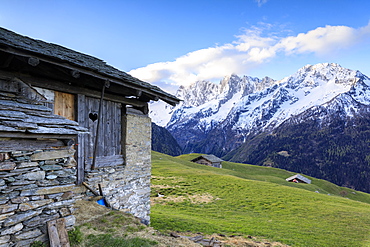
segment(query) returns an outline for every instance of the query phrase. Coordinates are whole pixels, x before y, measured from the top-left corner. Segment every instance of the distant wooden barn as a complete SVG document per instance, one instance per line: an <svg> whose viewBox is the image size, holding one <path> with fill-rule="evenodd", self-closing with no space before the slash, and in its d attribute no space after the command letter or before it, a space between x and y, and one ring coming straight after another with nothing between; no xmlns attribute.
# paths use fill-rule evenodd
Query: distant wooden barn
<svg viewBox="0 0 370 247"><path fill-rule="evenodd" d="M295 175L290 177L285 180L289 182L302 183L311 184L311 180L299 174L297 174Z"/></svg>
<svg viewBox="0 0 370 247"><path fill-rule="evenodd" d="M192 160L191 161L196 163L205 165L220 168L222 168L222 164L223 160L211 154L212 155L202 155Z"/></svg>

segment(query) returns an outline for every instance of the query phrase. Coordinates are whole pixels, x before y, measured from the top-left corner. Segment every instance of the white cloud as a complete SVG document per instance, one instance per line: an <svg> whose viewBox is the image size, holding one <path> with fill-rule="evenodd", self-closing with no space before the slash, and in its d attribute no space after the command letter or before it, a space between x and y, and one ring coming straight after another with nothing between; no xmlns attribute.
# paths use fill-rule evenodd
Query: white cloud
<svg viewBox="0 0 370 247"><path fill-rule="evenodd" d="M334 50L346 48L354 44L358 38L359 30L354 29L346 26L328 26L324 27L320 27L314 30L312 30L306 33L301 33L294 37L290 37L284 38L276 45L277 48L281 48L288 54L295 53L299 53L312 52L318 54L318 55L331 53Z"/></svg>
<svg viewBox="0 0 370 247"><path fill-rule="evenodd" d="M226 75L234 73L239 74L245 74L260 64L268 62L278 56L290 56L288 55L311 53L321 56L328 56L334 52L349 48L356 44L361 42L370 37L370 21L367 26L357 29L345 26L331 26L319 27L306 33L301 33L295 36L281 37L271 34L264 34L264 32L270 28L266 25L262 28L253 27L245 30L243 35L236 36L237 40L229 44L198 50L187 54L178 58L174 61L151 64L145 67L136 69L129 72L132 75L146 81L159 84L180 85L188 85L198 80L206 80L217 81Z"/></svg>
<svg viewBox="0 0 370 247"><path fill-rule="evenodd" d="M268 1L269 0L255 0L257 3L259 7L260 7Z"/></svg>

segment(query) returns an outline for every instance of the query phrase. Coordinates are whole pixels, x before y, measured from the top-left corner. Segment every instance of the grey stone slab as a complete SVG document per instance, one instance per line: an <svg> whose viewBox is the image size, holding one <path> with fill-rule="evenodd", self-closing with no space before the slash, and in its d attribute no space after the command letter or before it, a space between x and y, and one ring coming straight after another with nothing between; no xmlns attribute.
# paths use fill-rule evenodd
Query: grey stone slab
<svg viewBox="0 0 370 247"><path fill-rule="evenodd" d="M30 200L29 197L15 197L17 198L12 198L11 201L13 203L18 203L16 204L28 202Z"/></svg>
<svg viewBox="0 0 370 247"><path fill-rule="evenodd" d="M41 152L31 155L31 161L44 160L48 160L67 157L73 156L73 155L75 151L70 149L68 150L57 150Z"/></svg>
<svg viewBox="0 0 370 247"><path fill-rule="evenodd" d="M48 175L47 174L46 179L51 180L55 179L59 176L55 175Z"/></svg>
<svg viewBox="0 0 370 247"><path fill-rule="evenodd" d="M37 200L41 200L45 198L45 196L43 195L40 195L36 196L32 196L31 195L30 200L34 201Z"/></svg>
<svg viewBox="0 0 370 247"><path fill-rule="evenodd" d="M14 170L16 166L16 163L8 161L4 162L0 162L0 171L7 171Z"/></svg>
<svg viewBox="0 0 370 247"><path fill-rule="evenodd" d="M16 190L26 190L33 189L39 187L34 183L31 184L22 186L20 186L17 188L14 189Z"/></svg>
<svg viewBox="0 0 370 247"><path fill-rule="evenodd" d="M23 240L28 239L35 238L41 235L42 235L42 233L39 229L35 229L35 230L28 231L17 235L15 235L12 237L13 241L17 242Z"/></svg>
<svg viewBox="0 0 370 247"><path fill-rule="evenodd" d="M0 199L0 205L6 204L9 200L7 199Z"/></svg>
<svg viewBox="0 0 370 247"><path fill-rule="evenodd" d="M8 226L15 225L20 222L27 220L35 216L40 214L42 212L40 211L36 211L32 210L21 214L15 214L9 217L5 220L4 221L3 225L4 227ZM22 227L23 229L23 224Z"/></svg>
<svg viewBox="0 0 370 247"><path fill-rule="evenodd" d="M75 175L75 171L70 169L59 169L61 170L50 172L49 171L48 175L54 175L60 177L64 177L62 178L69 177Z"/></svg>
<svg viewBox="0 0 370 247"><path fill-rule="evenodd" d="M9 185L14 186L27 185L35 183L35 181L23 180L23 179L21 180L16 180Z"/></svg>
<svg viewBox="0 0 370 247"><path fill-rule="evenodd" d="M22 168L37 167L39 165L38 162L23 162L19 164L18 163L17 168Z"/></svg>
<svg viewBox="0 0 370 247"><path fill-rule="evenodd" d="M11 213L0 214L0 226L2 222L9 217L15 214L15 212L9 212Z"/></svg>
<svg viewBox="0 0 370 247"><path fill-rule="evenodd" d="M55 209L64 207L73 205L75 203L75 199L70 199L68 200L60 201L52 203L47 206L47 208L51 209Z"/></svg>
<svg viewBox="0 0 370 247"><path fill-rule="evenodd" d="M62 191L61 193L51 194L46 196L47 198L54 199L60 199L63 195L64 194Z"/></svg>
<svg viewBox="0 0 370 247"><path fill-rule="evenodd" d="M0 214L2 214L12 212L18 209L18 204L3 204L5 205L0 205Z"/></svg>
<svg viewBox="0 0 370 247"><path fill-rule="evenodd" d="M32 201L20 204L19 205L19 210L21 211L25 211L38 208L44 206L53 202L53 200L51 199L46 199L44 200L36 201Z"/></svg>
<svg viewBox="0 0 370 247"><path fill-rule="evenodd" d="M31 172L23 175L25 179L30 180L43 180L45 177L45 171L38 171L34 172Z"/></svg>
<svg viewBox="0 0 370 247"><path fill-rule="evenodd" d="M76 176L72 176L64 178L60 178L56 179L61 183L59 184L70 184L75 183L77 179Z"/></svg>
<svg viewBox="0 0 370 247"><path fill-rule="evenodd" d="M64 185L48 187L38 188L29 190L25 190L21 192L21 196L40 195L54 194L57 193L71 191L75 186L74 184L70 184L68 185Z"/></svg>
<svg viewBox="0 0 370 247"><path fill-rule="evenodd" d="M45 187L56 186L60 184L59 181L58 181L54 179L52 180L43 180L37 181L37 183L36 184L41 187Z"/></svg>
<svg viewBox="0 0 370 247"><path fill-rule="evenodd" d="M9 235L14 234L18 232L23 229L23 224L21 223L19 223L6 229L2 229L1 233L0 234L1 236L5 235Z"/></svg>
<svg viewBox="0 0 370 247"><path fill-rule="evenodd" d="M8 235L0 237L0 244L4 244L8 242L9 242L10 238L10 235Z"/></svg>
<svg viewBox="0 0 370 247"><path fill-rule="evenodd" d="M70 216L65 217L66 223L67 228L68 226L72 226L75 225L76 221L76 219L74 215L70 215Z"/></svg>
<svg viewBox="0 0 370 247"><path fill-rule="evenodd" d="M63 168L63 166L55 164L51 165L44 165L40 166L42 170L47 171L51 171L62 170Z"/></svg>

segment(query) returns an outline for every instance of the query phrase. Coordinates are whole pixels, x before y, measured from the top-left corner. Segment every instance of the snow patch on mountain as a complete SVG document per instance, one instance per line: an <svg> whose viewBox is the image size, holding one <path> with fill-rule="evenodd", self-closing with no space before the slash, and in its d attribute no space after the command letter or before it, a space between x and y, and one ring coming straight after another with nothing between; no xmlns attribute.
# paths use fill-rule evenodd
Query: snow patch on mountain
<svg viewBox="0 0 370 247"><path fill-rule="evenodd" d="M230 76L225 76L223 80L218 84L206 81L199 81L187 87L181 86L176 94L177 97L183 100L178 106L165 108L164 104L156 103L152 104L150 115L155 123L161 126L170 126L175 123L178 124L184 124L184 121L189 120L196 117L200 123L198 127L206 131L212 126L214 126L225 120L230 112L237 102L241 100L244 96L257 91L262 90L272 85L275 81L267 77L260 79L246 76L242 77L238 77L237 75L232 75Z"/></svg>
<svg viewBox="0 0 370 247"><path fill-rule="evenodd" d="M273 87L268 88L264 91L248 95L235 106L230 115L235 115L240 112L238 120L233 127L235 129L242 128L248 130L252 130L256 128L260 129L268 129L276 127L288 118L292 116L297 115L314 106L321 105L331 100L337 96L350 90L353 85L359 80L356 76L358 75L356 71L345 69L336 64L319 64L314 66L308 65L299 70L298 72L277 82Z"/></svg>

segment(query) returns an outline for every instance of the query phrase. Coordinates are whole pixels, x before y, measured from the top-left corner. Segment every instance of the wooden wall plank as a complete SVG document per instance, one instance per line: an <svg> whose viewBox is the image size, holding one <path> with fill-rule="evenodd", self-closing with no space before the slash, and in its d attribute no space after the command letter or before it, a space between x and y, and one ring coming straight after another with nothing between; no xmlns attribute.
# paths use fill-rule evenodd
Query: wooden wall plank
<svg viewBox="0 0 370 247"><path fill-rule="evenodd" d="M122 152L123 147L122 144L122 130L123 126L122 119L122 111L123 105L120 103L118 103L118 107L116 109L115 128L114 126L116 138L116 154L120 155L124 154Z"/></svg>
<svg viewBox="0 0 370 247"><path fill-rule="evenodd" d="M116 155L122 155L121 134L121 103L104 100L103 102L101 114L101 120L99 134L98 148L97 153L97 157L108 157ZM86 169L90 169L90 165L92 162L94 151L95 138L97 125L98 120L94 121L88 118L88 113L98 113L100 100L96 98L86 97L85 100L85 116L86 120L85 125L89 130L92 135L85 137L85 163L87 164Z"/></svg>
<svg viewBox="0 0 370 247"><path fill-rule="evenodd" d="M88 139L89 134L79 134L77 140L77 184L79 185L84 181L85 161L85 144L87 137ZM85 95L79 94L77 96L77 122L83 127L87 127L86 120L86 112L85 99Z"/></svg>
<svg viewBox="0 0 370 247"><path fill-rule="evenodd" d="M59 115L71 120L76 120L75 113L75 96L72 94L55 91L54 104L54 114Z"/></svg>

